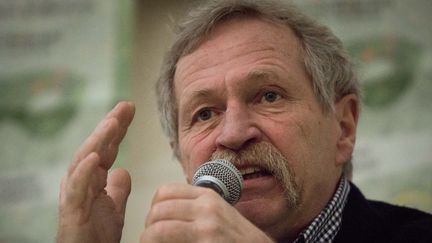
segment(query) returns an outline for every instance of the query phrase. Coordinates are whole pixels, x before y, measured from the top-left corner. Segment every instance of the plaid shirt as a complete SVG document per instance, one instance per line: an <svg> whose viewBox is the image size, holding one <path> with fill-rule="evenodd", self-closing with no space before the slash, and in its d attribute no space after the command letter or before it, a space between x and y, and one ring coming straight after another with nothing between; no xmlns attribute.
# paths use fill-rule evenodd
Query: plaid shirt
<svg viewBox="0 0 432 243"><path fill-rule="evenodd" d="M338 232L339 231L342 219L342 213L346 203L348 194L350 190L350 186L347 179L343 176L341 180L340 180L338 188L332 199L316 218L312 222L297 238L294 242L297 243L328 242L332 242Z"/></svg>

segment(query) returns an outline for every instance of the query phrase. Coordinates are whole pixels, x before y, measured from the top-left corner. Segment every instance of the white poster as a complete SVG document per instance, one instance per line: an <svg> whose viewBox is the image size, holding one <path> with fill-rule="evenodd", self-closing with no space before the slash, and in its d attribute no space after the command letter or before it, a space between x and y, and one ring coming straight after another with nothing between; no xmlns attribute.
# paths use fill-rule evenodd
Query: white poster
<svg viewBox="0 0 432 243"><path fill-rule="evenodd" d="M0 0L0 242L54 242L57 219L58 195L60 177L65 173L75 150L112 104L116 85L115 74L118 55L116 39L116 21L117 1L95 0Z"/></svg>

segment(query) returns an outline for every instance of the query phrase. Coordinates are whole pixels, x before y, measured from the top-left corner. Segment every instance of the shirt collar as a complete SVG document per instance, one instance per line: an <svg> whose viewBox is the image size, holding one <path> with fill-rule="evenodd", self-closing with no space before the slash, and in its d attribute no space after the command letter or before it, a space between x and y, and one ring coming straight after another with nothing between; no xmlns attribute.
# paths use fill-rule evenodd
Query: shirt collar
<svg viewBox="0 0 432 243"><path fill-rule="evenodd" d="M341 223L342 219L342 213L344 208L347 201L347 197L350 190L350 185L347 179L343 176L340 181L337 189L333 197L327 205L305 230L300 234L294 242L296 243L305 242L330 242L334 239L340 228Z"/></svg>

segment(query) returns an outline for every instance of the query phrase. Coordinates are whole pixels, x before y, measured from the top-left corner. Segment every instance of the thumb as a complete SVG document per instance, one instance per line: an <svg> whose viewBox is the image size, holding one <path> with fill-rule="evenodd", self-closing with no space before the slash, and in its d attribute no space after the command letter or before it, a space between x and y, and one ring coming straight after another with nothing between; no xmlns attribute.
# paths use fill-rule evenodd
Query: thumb
<svg viewBox="0 0 432 243"><path fill-rule="evenodd" d="M131 190L131 179L129 174L126 170L118 168L110 172L107 179L107 184L106 189L108 196L110 196L114 202L116 211L124 216L127 200Z"/></svg>

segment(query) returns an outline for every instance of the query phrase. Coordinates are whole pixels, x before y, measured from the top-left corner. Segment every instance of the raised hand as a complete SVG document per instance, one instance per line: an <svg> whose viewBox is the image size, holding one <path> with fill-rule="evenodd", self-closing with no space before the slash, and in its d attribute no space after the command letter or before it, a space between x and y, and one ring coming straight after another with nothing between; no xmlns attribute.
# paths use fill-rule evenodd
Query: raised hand
<svg viewBox="0 0 432 243"><path fill-rule="evenodd" d="M131 180L127 170L118 169L108 172L114 162L118 152L119 145L126 133L135 113L135 106L129 102L120 102L98 125L77 151L75 157L62 181L60 193L59 226L57 236L57 243L76 242L84 243L89 242L102 242L107 243L120 241L123 226L126 203L131 189Z"/></svg>

